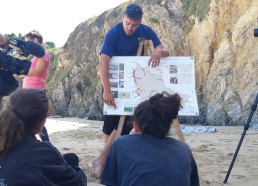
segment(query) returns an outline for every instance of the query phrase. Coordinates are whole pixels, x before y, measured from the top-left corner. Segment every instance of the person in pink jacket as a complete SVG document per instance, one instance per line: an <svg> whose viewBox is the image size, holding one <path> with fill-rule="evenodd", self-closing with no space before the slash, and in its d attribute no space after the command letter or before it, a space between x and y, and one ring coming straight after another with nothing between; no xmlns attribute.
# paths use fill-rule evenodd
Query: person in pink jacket
<svg viewBox="0 0 258 186"><path fill-rule="evenodd" d="M46 90L46 79L50 63L50 56L47 51L45 51L45 55L41 58L35 57L35 55L31 61L32 63L28 74L23 80L23 88L33 88L42 90ZM39 32L34 30L25 35L25 41L26 41L30 40L35 42L38 44L42 45L43 41L43 37L42 36Z"/></svg>
<svg viewBox="0 0 258 186"><path fill-rule="evenodd" d="M46 91L46 79L48 72L50 64L50 57L49 53L45 50L45 55L41 58L36 57L34 56L31 61L32 63L28 74L24 77L23 81L22 88L30 88L42 90ZM38 31L34 30L25 35L25 41L33 41L41 45L43 44L43 37ZM41 133L42 133L41 137L42 141L49 141L49 139L47 131L45 127L44 126Z"/></svg>

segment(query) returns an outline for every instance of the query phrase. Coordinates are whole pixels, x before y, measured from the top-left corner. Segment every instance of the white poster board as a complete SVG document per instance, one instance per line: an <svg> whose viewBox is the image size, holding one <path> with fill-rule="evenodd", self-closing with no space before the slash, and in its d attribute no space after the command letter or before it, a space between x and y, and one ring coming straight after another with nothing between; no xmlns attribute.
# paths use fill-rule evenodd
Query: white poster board
<svg viewBox="0 0 258 186"><path fill-rule="evenodd" d="M115 98L117 109L106 104L104 104L104 110L103 108L104 115L132 115L136 106L141 102L149 98L156 93L162 93L162 91L166 91L170 93L177 93L181 96L183 108L179 111L179 115L184 116L195 116L199 115L198 105L196 96L195 85L195 78L194 57L170 57L162 58L158 67L152 69L148 64L149 56L126 56L120 57L116 56L111 58L109 66L109 80L111 89Z"/></svg>

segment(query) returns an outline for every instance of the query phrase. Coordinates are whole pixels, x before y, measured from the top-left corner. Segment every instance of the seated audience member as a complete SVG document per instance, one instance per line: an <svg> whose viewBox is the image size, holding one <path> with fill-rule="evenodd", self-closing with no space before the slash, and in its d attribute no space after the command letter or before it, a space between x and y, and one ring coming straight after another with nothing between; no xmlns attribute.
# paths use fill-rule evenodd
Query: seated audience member
<svg viewBox="0 0 258 186"><path fill-rule="evenodd" d="M47 117L50 112L50 104L45 92L37 89L18 89L10 95L5 108L0 114L0 180L3 185L57 185L68 186L87 185L87 179L85 173L78 167L79 161L77 155L70 153L63 155L49 142L41 142L34 136L39 133L44 126Z"/></svg>
<svg viewBox="0 0 258 186"><path fill-rule="evenodd" d="M171 138L167 136L170 130L172 120L177 118L179 109L181 108L181 97L177 94L171 95L165 92L161 94L157 94L139 104L135 110L133 117L133 122L135 134L128 135L117 137L111 146L101 178L101 183L105 185L112 186L144 185L153 186L161 185L164 186L199 186L199 180L196 162L188 145L176 139Z"/></svg>

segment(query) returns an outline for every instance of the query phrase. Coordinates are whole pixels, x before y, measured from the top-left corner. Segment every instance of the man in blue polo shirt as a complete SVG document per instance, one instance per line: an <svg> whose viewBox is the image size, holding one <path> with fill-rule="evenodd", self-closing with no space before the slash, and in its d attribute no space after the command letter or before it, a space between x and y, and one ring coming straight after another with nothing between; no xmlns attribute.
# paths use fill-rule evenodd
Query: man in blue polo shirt
<svg viewBox="0 0 258 186"><path fill-rule="evenodd" d="M113 56L136 56L139 44L140 41L145 39L152 40L155 49L152 53L148 62L151 67L155 67L159 65L161 57L165 57L169 56L169 52L164 47L161 43L155 32L148 26L140 23L143 15L142 9L139 5L131 4L126 7L123 18L122 22L119 23L111 28L106 35L102 47L101 51L100 70L100 76L103 87L103 100L105 104L112 106L116 108L114 97L110 88L109 76L109 72L108 67L110 60ZM116 116L104 115L104 119L103 132L105 135L105 141L107 141L109 136L113 130L117 128L119 121L120 116ZM122 131L122 135L129 134L132 129L132 126L125 124L131 119L128 117L126 117L124 126Z"/></svg>

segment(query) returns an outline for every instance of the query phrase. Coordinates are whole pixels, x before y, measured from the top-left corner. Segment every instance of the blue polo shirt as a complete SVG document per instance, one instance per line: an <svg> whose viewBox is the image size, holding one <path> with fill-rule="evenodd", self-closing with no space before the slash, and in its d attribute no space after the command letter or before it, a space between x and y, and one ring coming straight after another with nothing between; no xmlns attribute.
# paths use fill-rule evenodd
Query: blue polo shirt
<svg viewBox="0 0 258 186"><path fill-rule="evenodd" d="M130 36L127 36L124 31L122 22L121 22L111 28L106 35L106 36L103 43L102 48L100 53L108 55L111 59L112 56L136 56L140 40L145 39L152 40L154 47L156 47L161 44L161 43L157 35L149 26L141 24L134 34Z"/></svg>

